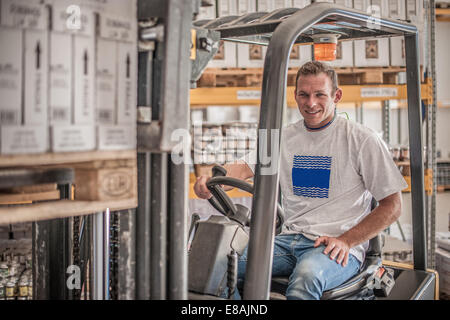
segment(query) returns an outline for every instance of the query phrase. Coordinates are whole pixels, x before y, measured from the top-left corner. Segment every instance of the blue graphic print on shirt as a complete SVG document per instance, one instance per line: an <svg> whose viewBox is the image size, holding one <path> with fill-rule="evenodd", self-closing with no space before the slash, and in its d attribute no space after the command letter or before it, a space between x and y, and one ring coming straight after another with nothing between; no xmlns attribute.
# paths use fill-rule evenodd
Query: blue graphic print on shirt
<svg viewBox="0 0 450 320"><path fill-rule="evenodd" d="M293 193L298 196L314 198L328 198L329 192L331 165L332 157L322 156L301 156L295 155L293 161L292 175L293 189Z"/></svg>

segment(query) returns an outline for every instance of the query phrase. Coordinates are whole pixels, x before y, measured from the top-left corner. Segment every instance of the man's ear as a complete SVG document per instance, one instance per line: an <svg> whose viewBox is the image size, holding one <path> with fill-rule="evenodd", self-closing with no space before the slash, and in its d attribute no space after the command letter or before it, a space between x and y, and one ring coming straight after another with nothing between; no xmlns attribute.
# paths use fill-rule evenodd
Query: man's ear
<svg viewBox="0 0 450 320"><path fill-rule="evenodd" d="M342 98L343 93L342 89L338 88L337 88L335 93L334 102L336 105Z"/></svg>

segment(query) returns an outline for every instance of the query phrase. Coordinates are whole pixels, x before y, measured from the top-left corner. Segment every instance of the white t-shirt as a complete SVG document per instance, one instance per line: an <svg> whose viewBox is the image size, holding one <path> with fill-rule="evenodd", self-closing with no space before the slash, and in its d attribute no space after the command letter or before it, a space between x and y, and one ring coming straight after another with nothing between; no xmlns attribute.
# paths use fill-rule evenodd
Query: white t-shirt
<svg viewBox="0 0 450 320"><path fill-rule="evenodd" d="M358 224L370 211L372 195L378 201L407 187L406 183L395 164L384 142L373 130L338 116L329 127L319 131L309 131L305 128L303 120L290 125L283 130L282 137L280 167L280 184L283 197L282 202L285 213L285 221L282 234L300 233L313 240L320 236L337 237ZM349 250L359 261L364 261L368 245L368 241ZM255 167L250 165L253 171Z"/></svg>

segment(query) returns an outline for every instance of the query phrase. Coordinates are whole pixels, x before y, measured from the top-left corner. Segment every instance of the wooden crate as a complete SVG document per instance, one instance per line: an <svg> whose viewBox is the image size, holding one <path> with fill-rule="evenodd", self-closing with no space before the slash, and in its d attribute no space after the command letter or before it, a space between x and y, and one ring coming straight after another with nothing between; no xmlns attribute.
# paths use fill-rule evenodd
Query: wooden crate
<svg viewBox="0 0 450 320"><path fill-rule="evenodd" d="M51 153L36 155L0 156L0 168L44 168L67 167L74 169L75 177L73 185L73 197L69 200L60 200L59 191L54 184L28 186L0 191L0 225L5 224L53 219L73 216L90 214L103 211L108 208L112 211L137 208L137 157L136 150L128 150L126 151L100 151L69 153Z"/></svg>
<svg viewBox="0 0 450 320"><path fill-rule="evenodd" d="M424 185L425 191L427 195L432 195L433 191L433 179L432 170L430 169L425 169L424 176ZM404 178L408 185L409 186L402 191L404 192L411 192L411 177L409 176L404 176Z"/></svg>

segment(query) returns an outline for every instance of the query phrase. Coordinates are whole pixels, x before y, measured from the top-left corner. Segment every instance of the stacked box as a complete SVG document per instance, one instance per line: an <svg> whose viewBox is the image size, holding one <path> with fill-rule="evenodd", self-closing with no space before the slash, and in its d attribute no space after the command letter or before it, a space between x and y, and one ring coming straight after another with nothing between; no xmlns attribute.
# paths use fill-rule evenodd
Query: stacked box
<svg viewBox="0 0 450 320"><path fill-rule="evenodd" d="M48 83L47 79L48 71L48 10L39 1L7 0L1 0L1 16L0 43L8 45L1 46L0 65L0 94L2 98L0 102L0 129L1 133L0 154L6 154L42 153L48 151L48 98L47 94Z"/></svg>
<svg viewBox="0 0 450 320"><path fill-rule="evenodd" d="M334 67L354 67L353 45L353 41L349 40L350 41L339 41L337 45L336 51L336 58L334 61L330 61L329 64ZM353 0L334 0L335 4L350 8L353 8Z"/></svg>
<svg viewBox="0 0 450 320"><path fill-rule="evenodd" d="M204 6L199 8L199 12L196 17L196 20L211 20L216 18L216 5L215 1L214 1L212 6L204 7Z"/></svg>
<svg viewBox="0 0 450 320"><path fill-rule="evenodd" d="M233 68L237 66L237 44L227 41L220 41L219 46L219 50L213 58L207 65L208 68ZM237 15L237 0L217 0L217 7L218 16L220 17L224 16Z"/></svg>
<svg viewBox="0 0 450 320"><path fill-rule="evenodd" d="M97 46L97 116L98 150L124 150L136 148L137 87L137 46L135 37L137 25L119 17L105 14L101 14Z"/></svg>
<svg viewBox="0 0 450 320"><path fill-rule="evenodd" d="M299 8L303 8L311 4L312 1L310 0L292 0L292 7Z"/></svg>
<svg viewBox="0 0 450 320"><path fill-rule="evenodd" d="M353 0L334 0L334 3L338 5L340 5L346 7L353 8Z"/></svg>
<svg viewBox="0 0 450 320"><path fill-rule="evenodd" d="M95 116L95 15L93 11L77 5L63 1L53 3L52 10L52 28L50 36L50 144L52 152L70 152L92 150L96 149Z"/></svg>

